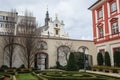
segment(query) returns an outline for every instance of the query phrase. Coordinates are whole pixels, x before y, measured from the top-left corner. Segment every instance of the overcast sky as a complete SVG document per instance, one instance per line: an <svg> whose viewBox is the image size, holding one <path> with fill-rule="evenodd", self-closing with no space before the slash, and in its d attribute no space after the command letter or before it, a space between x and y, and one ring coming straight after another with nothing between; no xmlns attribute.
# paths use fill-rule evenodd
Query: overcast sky
<svg viewBox="0 0 120 80"><path fill-rule="evenodd" d="M26 9L32 12L33 12L34 16L36 17L38 22L41 26L44 25L44 20L47 8L47 4L48 6L48 8L50 16L54 21L55 15L56 12L58 15L59 20L63 20L65 24L65 31L69 33L70 38L76 39L80 39L91 40L93 39L92 26L92 17L90 9L89 11L88 8L89 7L97 0L0 0L0 10L3 11L10 11L12 9L16 9L19 14L23 14L23 13Z"/></svg>

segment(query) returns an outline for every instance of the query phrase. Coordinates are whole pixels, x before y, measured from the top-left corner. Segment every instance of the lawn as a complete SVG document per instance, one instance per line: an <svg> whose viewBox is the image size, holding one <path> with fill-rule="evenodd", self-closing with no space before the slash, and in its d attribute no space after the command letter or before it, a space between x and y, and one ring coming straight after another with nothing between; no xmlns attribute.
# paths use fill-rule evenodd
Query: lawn
<svg viewBox="0 0 120 80"><path fill-rule="evenodd" d="M21 73L23 74L19 74L15 77L17 77L17 80L38 80L38 78L34 76L30 73Z"/></svg>

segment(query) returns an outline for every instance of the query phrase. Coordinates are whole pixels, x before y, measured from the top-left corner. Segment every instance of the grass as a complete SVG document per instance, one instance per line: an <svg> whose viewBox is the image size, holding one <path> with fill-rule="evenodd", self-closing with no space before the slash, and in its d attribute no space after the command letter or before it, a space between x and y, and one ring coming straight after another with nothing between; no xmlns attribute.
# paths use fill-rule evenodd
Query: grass
<svg viewBox="0 0 120 80"><path fill-rule="evenodd" d="M30 73L21 73L23 74L19 74L18 73L17 80L38 80L38 78L34 76Z"/></svg>

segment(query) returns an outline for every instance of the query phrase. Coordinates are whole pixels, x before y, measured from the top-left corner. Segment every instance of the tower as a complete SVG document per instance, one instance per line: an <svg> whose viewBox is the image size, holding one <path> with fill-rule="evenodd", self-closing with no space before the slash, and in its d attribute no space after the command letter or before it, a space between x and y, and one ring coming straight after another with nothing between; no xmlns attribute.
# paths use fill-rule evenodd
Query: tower
<svg viewBox="0 0 120 80"><path fill-rule="evenodd" d="M45 21L45 26L48 26L48 21L50 20L49 15L48 8L47 8Z"/></svg>

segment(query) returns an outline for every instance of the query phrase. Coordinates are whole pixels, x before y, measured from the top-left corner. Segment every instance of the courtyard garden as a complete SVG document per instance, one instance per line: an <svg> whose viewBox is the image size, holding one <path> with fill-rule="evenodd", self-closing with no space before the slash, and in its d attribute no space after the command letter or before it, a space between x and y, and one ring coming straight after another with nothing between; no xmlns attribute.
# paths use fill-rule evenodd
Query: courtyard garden
<svg viewBox="0 0 120 80"><path fill-rule="evenodd" d="M92 73L82 72L66 71L62 71L54 70L48 70L44 71L38 71L26 72L22 72L8 73L9 72L5 73L0 73L0 80L120 80L120 78L108 76L95 74ZM6 77L5 76L10 78L8 79L6 79L2 77Z"/></svg>
<svg viewBox="0 0 120 80"><path fill-rule="evenodd" d="M59 62L56 62L56 66L51 69L45 70L39 70L29 67L31 68L27 68L23 65L22 65L18 68L10 68L4 65L0 68L0 80L120 80L120 77L115 77L106 75L98 74L87 72L81 71L83 72L79 72L79 70L84 68L84 66L80 67L78 67L80 63L82 65L86 64L81 62L85 62L83 60L77 61L75 55L74 57L74 53L71 53L69 56L68 62L66 66L61 66ZM89 70L93 70L94 72L97 71L107 73L118 73L119 75L120 71L120 70L119 66L113 67L109 66L109 63L108 66L103 64L102 57L99 57L98 60L98 64L99 62L98 66L94 66L90 68L88 68ZM108 60L106 60L106 64L110 61ZM79 62L78 64L75 62ZM101 56L101 55L102 54L98 55ZM85 68L87 69L87 67Z"/></svg>

